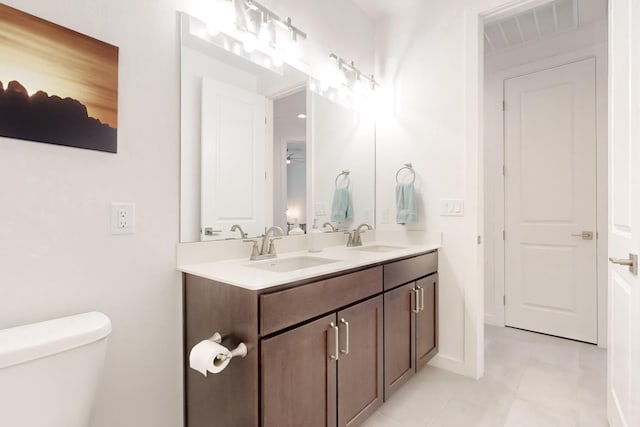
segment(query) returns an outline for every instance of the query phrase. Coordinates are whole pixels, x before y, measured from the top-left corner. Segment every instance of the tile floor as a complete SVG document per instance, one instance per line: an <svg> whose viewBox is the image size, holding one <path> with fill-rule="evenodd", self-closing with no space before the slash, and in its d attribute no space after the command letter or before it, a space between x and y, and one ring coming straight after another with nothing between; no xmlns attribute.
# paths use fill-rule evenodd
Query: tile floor
<svg viewBox="0 0 640 427"><path fill-rule="evenodd" d="M607 426L606 415L606 351L595 346L515 329L486 326L485 331L485 377L476 381L429 366L418 373L368 420L363 427L552 427L559 426L592 427Z"/></svg>

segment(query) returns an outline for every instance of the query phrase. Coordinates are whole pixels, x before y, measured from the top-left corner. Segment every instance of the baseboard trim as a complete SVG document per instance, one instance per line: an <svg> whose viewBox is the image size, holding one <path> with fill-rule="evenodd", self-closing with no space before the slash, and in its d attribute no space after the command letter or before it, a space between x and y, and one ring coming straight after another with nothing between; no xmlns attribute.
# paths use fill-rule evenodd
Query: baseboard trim
<svg viewBox="0 0 640 427"><path fill-rule="evenodd" d="M457 358L452 357L440 354L435 355L429 363L429 365L452 372L460 375L467 376L466 367L464 361Z"/></svg>

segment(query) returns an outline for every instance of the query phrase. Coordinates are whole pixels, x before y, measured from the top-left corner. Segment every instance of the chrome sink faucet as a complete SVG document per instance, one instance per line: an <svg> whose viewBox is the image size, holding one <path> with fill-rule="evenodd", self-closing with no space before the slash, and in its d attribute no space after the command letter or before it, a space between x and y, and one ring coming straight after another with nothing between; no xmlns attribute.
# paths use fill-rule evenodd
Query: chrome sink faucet
<svg viewBox="0 0 640 427"><path fill-rule="evenodd" d="M258 260L275 258L277 255L275 251L274 240L281 239L284 234L283 229L277 226L273 226L268 229L262 237L262 241L259 245L258 240L253 239L243 240L243 242L253 243L252 252L249 260ZM272 237L276 231L279 233L276 237Z"/></svg>
<svg viewBox="0 0 640 427"><path fill-rule="evenodd" d="M331 222L325 222L322 226L322 228L329 227L331 230L331 232L335 232L337 231L336 229Z"/></svg>
<svg viewBox="0 0 640 427"><path fill-rule="evenodd" d="M372 230L372 227L368 224L364 223L359 225L356 229L354 229L352 233L346 232L344 233L349 235L347 243L347 247L351 247L362 246L361 234L366 231L360 229L365 228L368 230Z"/></svg>
<svg viewBox="0 0 640 427"><path fill-rule="evenodd" d="M230 231L233 232L238 231L240 234L240 238L242 239L246 239L248 235L247 234L242 228L239 224L235 224L231 227Z"/></svg>

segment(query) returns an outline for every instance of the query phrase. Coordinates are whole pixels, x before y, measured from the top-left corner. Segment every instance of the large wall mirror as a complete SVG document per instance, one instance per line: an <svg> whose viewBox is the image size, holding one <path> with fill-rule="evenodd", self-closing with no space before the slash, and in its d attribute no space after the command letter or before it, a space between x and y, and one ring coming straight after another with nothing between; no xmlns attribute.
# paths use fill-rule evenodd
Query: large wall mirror
<svg viewBox="0 0 640 427"><path fill-rule="evenodd" d="M181 242L189 242L241 238L242 232L248 237L260 236L270 225L277 225L287 232L306 232L315 224L320 228L329 221L336 229L352 228L363 222L373 223L375 207L375 125L373 120L311 91L307 75L285 64L279 67L256 63L233 53L233 47L221 47L202 35L205 23L189 15L181 14ZM343 210L347 193L349 210Z"/></svg>

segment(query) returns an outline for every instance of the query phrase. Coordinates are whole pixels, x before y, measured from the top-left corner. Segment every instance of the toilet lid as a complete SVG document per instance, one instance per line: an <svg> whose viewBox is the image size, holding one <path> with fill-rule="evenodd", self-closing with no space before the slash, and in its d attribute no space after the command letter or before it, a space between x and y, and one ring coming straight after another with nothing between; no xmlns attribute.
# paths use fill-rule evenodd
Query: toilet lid
<svg viewBox="0 0 640 427"><path fill-rule="evenodd" d="M98 312L91 312L0 330L0 369L76 348L99 340L108 336L112 329L110 320L105 314Z"/></svg>

